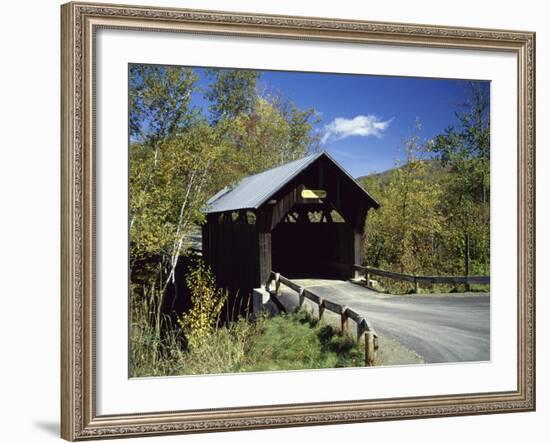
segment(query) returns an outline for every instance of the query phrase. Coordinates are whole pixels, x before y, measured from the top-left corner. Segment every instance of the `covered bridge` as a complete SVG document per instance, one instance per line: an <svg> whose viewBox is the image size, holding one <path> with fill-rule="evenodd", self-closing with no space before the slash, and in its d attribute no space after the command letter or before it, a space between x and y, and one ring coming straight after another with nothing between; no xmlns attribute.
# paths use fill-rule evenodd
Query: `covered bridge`
<svg viewBox="0 0 550 443"><path fill-rule="evenodd" d="M203 256L213 269L219 286L236 289L248 289L264 285L272 270L288 277L330 277L349 278L353 273L350 265L361 264L363 257L363 238L365 221L368 210L379 206L374 198L326 152L321 152L245 178L231 188L225 188L209 199L205 209L206 219L202 232Z"/></svg>

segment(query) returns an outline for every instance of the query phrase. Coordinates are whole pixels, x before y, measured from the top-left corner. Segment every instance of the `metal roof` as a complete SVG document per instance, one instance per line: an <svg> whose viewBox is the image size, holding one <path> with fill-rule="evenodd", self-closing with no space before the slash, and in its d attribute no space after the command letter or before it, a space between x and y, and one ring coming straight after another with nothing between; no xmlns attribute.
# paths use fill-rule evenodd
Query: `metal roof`
<svg viewBox="0 0 550 443"><path fill-rule="evenodd" d="M327 157L334 163L349 177L354 181L357 185L373 202L374 206L378 207L378 203L357 183L354 178L324 151L319 153L313 154L272 169L250 176L244 178L233 187L227 187L218 192L207 201L207 205L203 212L208 213L213 213L245 209L256 209L266 202L270 197L311 164L323 155Z"/></svg>

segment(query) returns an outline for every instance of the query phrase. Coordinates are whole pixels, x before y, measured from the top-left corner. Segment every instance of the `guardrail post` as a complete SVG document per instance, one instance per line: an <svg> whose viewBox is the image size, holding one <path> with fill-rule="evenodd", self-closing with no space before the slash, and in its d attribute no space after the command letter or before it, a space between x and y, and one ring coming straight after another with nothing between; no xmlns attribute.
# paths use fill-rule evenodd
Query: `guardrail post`
<svg viewBox="0 0 550 443"><path fill-rule="evenodd" d="M303 288L301 288L299 292L299 307L301 308L304 303L305 299L305 294L304 296L305 289Z"/></svg>
<svg viewBox="0 0 550 443"><path fill-rule="evenodd" d="M319 321L321 321L322 320L325 309L324 302L321 298L319 301L319 309L318 313Z"/></svg>
<svg viewBox="0 0 550 443"><path fill-rule="evenodd" d="M371 331L367 331L365 335L365 362L366 366L374 366L375 354L374 335Z"/></svg>
<svg viewBox="0 0 550 443"><path fill-rule="evenodd" d="M357 342L359 345L361 341L365 336L366 327L365 325L365 321L364 319L357 323Z"/></svg>
<svg viewBox="0 0 550 443"><path fill-rule="evenodd" d="M344 333L348 332L349 327L348 323L347 308L348 310L347 306L343 306L341 312L341 329L342 333Z"/></svg>
<svg viewBox="0 0 550 443"><path fill-rule="evenodd" d="M419 291L418 279L416 275L414 275L414 292L416 295Z"/></svg>

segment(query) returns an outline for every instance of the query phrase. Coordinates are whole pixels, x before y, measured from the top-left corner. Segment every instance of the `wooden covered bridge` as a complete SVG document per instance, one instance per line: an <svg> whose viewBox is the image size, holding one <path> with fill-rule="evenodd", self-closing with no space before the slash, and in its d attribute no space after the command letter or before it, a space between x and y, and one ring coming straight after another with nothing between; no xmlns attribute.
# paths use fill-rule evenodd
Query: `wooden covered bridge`
<svg viewBox="0 0 550 443"><path fill-rule="evenodd" d="M374 198L325 151L286 164L243 179L233 187L223 189L210 199L205 210L207 220L202 229L202 241L203 255L214 271L219 286L243 290L263 286L273 270L291 277L349 278L353 273L353 265L361 264L363 257L363 237L366 217L368 210L379 206Z"/></svg>

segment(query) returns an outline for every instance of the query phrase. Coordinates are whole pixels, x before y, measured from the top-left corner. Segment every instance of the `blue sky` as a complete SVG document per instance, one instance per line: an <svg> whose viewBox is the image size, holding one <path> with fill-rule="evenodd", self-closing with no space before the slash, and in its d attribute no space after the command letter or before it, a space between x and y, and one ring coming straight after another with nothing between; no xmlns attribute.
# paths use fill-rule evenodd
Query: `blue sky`
<svg viewBox="0 0 550 443"><path fill-rule="evenodd" d="M411 135L418 117L423 127L419 134L422 139L427 140L442 132L446 127L458 124L455 113L466 100L467 80L456 80L337 74L261 71L259 86L267 91L278 91L290 99L301 109L313 108L319 113L321 120L315 127L323 142L322 146L344 167L355 177L390 169L405 158L403 140ZM205 109L206 104L198 92L191 104ZM200 76L199 85L206 86L203 69L195 69Z"/></svg>

